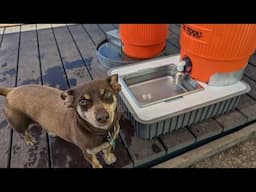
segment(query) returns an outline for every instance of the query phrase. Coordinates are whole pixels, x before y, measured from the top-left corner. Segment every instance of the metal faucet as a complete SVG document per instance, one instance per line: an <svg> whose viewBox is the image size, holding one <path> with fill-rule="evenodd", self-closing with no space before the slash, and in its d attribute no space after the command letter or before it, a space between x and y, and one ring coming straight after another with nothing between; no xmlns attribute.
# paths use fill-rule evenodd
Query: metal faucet
<svg viewBox="0 0 256 192"><path fill-rule="evenodd" d="M178 84L182 83L184 79L188 78L190 71L191 73L192 65L191 61L188 57L184 57L181 61L176 64L176 68L177 70L175 76L175 83Z"/></svg>
<svg viewBox="0 0 256 192"><path fill-rule="evenodd" d="M183 81L185 73L184 74L184 69L186 62L183 60L175 65L178 67L176 68L177 70L175 74L175 82L176 86L177 84L181 84L182 80Z"/></svg>

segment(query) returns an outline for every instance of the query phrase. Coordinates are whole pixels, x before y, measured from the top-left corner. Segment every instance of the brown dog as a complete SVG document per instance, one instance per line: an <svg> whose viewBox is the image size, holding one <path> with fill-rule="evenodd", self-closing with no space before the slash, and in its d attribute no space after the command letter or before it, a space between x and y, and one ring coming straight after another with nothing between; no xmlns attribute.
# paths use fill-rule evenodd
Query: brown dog
<svg viewBox="0 0 256 192"><path fill-rule="evenodd" d="M117 75L113 75L104 80L95 80L85 84L80 85L74 88L64 91L45 86L35 85L26 85L14 88L0 88L0 95L6 96L6 105L4 111L9 122L15 130L24 135L25 142L32 145L36 142L29 132L29 128L32 124L37 123L49 133L55 134L63 139L76 145L81 149L84 156L94 168L101 168L102 166L96 157L97 152L103 151L104 155L104 159L107 164L111 164L115 162L116 158L112 151L112 147L119 131L119 124L117 116L117 100L116 95L121 89Z"/></svg>

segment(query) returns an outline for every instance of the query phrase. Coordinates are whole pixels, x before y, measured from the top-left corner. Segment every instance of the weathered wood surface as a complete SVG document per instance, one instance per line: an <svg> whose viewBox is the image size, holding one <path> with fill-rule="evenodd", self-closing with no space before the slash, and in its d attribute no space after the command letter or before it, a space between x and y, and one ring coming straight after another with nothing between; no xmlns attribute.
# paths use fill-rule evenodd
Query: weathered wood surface
<svg viewBox="0 0 256 192"><path fill-rule="evenodd" d="M40 53L40 58L42 70L42 76L43 84L54 87L64 90L68 89L70 81L67 80L66 76L66 72L64 67L62 63L62 59L60 56L59 47L56 43L52 28L48 29L38 30L39 47ZM75 146L62 140L61 138L49 136L50 156L51 163L51 167L55 168L84 167L89 167L89 165L84 159L79 149Z"/></svg>
<svg viewBox="0 0 256 192"><path fill-rule="evenodd" d="M240 113L236 110L235 110L231 112L223 115L216 118L216 121L223 126L223 130L226 131L237 127L246 123L247 119L248 118L244 116L244 115Z"/></svg>
<svg viewBox="0 0 256 192"><path fill-rule="evenodd" d="M240 102L239 102L237 107L238 111L245 115L247 118L247 122L250 122L256 119L256 103L254 99L247 95L242 95L244 96L241 96Z"/></svg>
<svg viewBox="0 0 256 192"><path fill-rule="evenodd" d="M72 36L72 37L81 56L91 76L91 78L96 79L101 79L106 77L107 76L107 72L105 68L101 65L98 62L96 54L96 48L94 43L90 37L90 33L85 30L81 25L75 25L73 26L68 26L69 31Z"/></svg>
<svg viewBox="0 0 256 192"><path fill-rule="evenodd" d="M165 148L163 146L160 142L158 138L155 138L151 140L147 140L137 137L136 138L135 132L132 126L128 120L124 119L122 119L121 124L122 128L120 132L122 138L125 144L125 145L128 149L130 155L134 163L134 166L139 166L143 164L151 161L161 157L165 156L166 154Z"/></svg>
<svg viewBox="0 0 256 192"><path fill-rule="evenodd" d="M249 64L251 64L255 66L256 66L256 53L255 55L256 51L254 54L253 53L249 59Z"/></svg>
<svg viewBox="0 0 256 192"><path fill-rule="evenodd" d="M34 146L30 146L25 143L24 137L14 130L13 132L11 162L11 167L14 168L32 167L33 168L42 168L49 167L48 146L47 141L46 134L39 126L34 126L31 130L32 134L35 138L37 142ZM29 31L25 32L27 26L21 26L21 32L19 54L18 68L17 81L17 86L29 84L41 84L41 76L40 65L38 57L38 48L36 30ZM37 26L33 25L34 29Z"/></svg>
<svg viewBox="0 0 256 192"><path fill-rule="evenodd" d="M214 120L213 119L209 119L209 120L193 125L189 128L190 130L196 138L196 140L197 142L214 136L219 134L223 131L219 124Z"/></svg>
<svg viewBox="0 0 256 192"><path fill-rule="evenodd" d="M256 81L256 77L255 72L256 70L256 66L249 64L248 64L245 70L245 75L249 77L251 79L255 81Z"/></svg>
<svg viewBox="0 0 256 192"><path fill-rule="evenodd" d="M160 138L162 142L167 150L168 155L169 154L178 150L182 149L191 145L195 143L195 138L193 134L186 128L182 128L175 131L171 134L167 134L163 136L160 136Z"/></svg>
<svg viewBox="0 0 256 192"><path fill-rule="evenodd" d="M17 65L18 59L19 43L20 37L20 33L14 33L6 35L2 35L3 38L1 42L0 49L1 56L0 57L0 86L3 87L15 87L16 85ZM5 168L10 167L11 150L12 142L12 133L11 128L8 123L5 116L4 117L3 111L5 104L5 98L1 96L0 99L0 111L1 109L0 118L0 155L0 166L1 168ZM6 28L4 32L8 32L11 28ZM20 31L20 27L14 27L19 29L15 29Z"/></svg>
<svg viewBox="0 0 256 192"><path fill-rule="evenodd" d="M3 41L4 33L5 29L4 28L0 28L0 46L1 48L2 39Z"/></svg>

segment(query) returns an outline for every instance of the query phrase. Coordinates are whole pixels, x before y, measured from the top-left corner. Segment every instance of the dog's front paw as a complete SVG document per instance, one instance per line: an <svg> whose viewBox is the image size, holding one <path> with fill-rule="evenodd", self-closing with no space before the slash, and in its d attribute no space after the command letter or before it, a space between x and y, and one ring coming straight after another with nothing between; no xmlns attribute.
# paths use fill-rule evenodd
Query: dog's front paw
<svg viewBox="0 0 256 192"><path fill-rule="evenodd" d="M116 157L113 153L109 153L105 158L104 160L107 165L110 165L116 162L117 158Z"/></svg>
<svg viewBox="0 0 256 192"><path fill-rule="evenodd" d="M96 156L94 155L93 155L90 162L93 169L94 168L103 168L103 167L99 161L98 160Z"/></svg>
<svg viewBox="0 0 256 192"><path fill-rule="evenodd" d="M33 145L37 143L36 139L30 134L31 133L26 132L25 131L25 135L24 139L26 144L31 146L35 146Z"/></svg>
<svg viewBox="0 0 256 192"><path fill-rule="evenodd" d="M103 168L103 166L99 163L95 164L92 164L92 168Z"/></svg>

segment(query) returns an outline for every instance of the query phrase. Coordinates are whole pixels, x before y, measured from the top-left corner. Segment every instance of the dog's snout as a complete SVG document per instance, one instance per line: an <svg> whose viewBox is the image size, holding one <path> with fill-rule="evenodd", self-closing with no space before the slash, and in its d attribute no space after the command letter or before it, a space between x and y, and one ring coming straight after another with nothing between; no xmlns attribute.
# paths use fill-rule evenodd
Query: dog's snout
<svg viewBox="0 0 256 192"><path fill-rule="evenodd" d="M98 109L95 116L96 116L96 120L101 123L105 123L109 118L109 113L103 108L99 108L101 109Z"/></svg>

